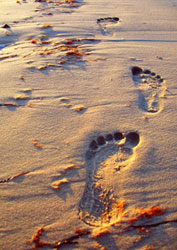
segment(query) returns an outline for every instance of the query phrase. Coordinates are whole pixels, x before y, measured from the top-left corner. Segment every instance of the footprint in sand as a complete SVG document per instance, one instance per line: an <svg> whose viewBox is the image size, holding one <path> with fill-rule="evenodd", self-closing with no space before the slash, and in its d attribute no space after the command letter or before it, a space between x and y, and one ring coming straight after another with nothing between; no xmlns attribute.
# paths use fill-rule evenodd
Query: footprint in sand
<svg viewBox="0 0 177 250"><path fill-rule="evenodd" d="M99 26L101 30L101 31L104 35L110 33L110 26L117 24L120 20L118 17L104 17L106 18L101 18L97 19L97 23Z"/></svg>
<svg viewBox="0 0 177 250"><path fill-rule="evenodd" d="M110 224L118 220L119 215L118 210L115 205L119 203L116 200L114 186L120 176L121 170L123 167L127 167L135 157L134 149L138 145L140 141L140 135L136 132L129 132L128 134L124 134L120 132L115 132L115 133L97 137L97 139L92 141L89 146L89 149L86 154L86 163L85 165L87 174L87 178L84 192L80 201L79 208L79 218L87 224L95 226L99 226L103 224L103 223Z"/></svg>
<svg viewBox="0 0 177 250"><path fill-rule="evenodd" d="M163 107L162 98L164 98L165 93L166 89L165 80L159 75L153 72L152 72L148 69L143 69L139 67L135 66L131 68L131 69L134 82L138 90L139 96L138 100L139 106L139 108L143 110L144 111L151 113L156 113L162 110Z"/></svg>

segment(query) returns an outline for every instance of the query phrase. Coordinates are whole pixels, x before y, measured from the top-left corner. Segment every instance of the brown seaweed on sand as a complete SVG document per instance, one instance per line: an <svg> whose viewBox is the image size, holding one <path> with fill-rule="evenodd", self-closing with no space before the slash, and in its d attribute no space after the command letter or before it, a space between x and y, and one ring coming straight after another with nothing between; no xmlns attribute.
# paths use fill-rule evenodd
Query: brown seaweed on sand
<svg viewBox="0 0 177 250"><path fill-rule="evenodd" d="M54 243L42 242L40 239L40 238L45 230L42 226L32 238L31 242L32 242L36 245L31 249L35 249L45 247L47 246L52 247L56 249L58 249L63 246L65 245L72 244L78 244L78 240L77 242L76 240L83 236L91 234L91 231L88 229L77 229L75 230L73 235L63 239L63 240Z"/></svg>
<svg viewBox="0 0 177 250"><path fill-rule="evenodd" d="M141 208L136 211L136 217L131 217L127 219L127 226L123 229L121 226L121 221L110 224L101 226L101 227L94 229L96 230L89 228L78 228L74 230L74 234L59 241L53 243L43 242L40 239L40 238L45 230L42 226L32 238L31 242L35 244L35 245L32 249L42 248L47 246L52 247L56 249L60 249L60 247L72 244L79 244L78 240L82 237L89 235L92 235L93 238L96 239L102 235L111 233L111 228L113 227L118 229L120 227L122 233L125 233L134 230L138 230L135 232L140 233L146 233L146 234L150 232L149 228L153 227L157 227L160 225L171 223L177 223L177 219L169 220L163 220L160 222L148 224L143 223L143 219L151 218L155 216L160 216L164 214L165 213L165 209L160 206L153 206L153 207L145 209L146 208ZM120 213L124 211L124 204L122 204L121 210L119 210ZM140 221L141 219L141 224L135 224L135 222ZM128 217L128 214L124 214L124 217ZM144 237L140 237L141 240ZM125 219L124 222L125 224Z"/></svg>
<svg viewBox="0 0 177 250"><path fill-rule="evenodd" d="M35 249L40 248L46 246L52 246L52 244L44 242L42 242L40 241L40 237L41 237L44 231L44 227L41 227L37 232L32 238L32 242L34 242L35 246L31 249Z"/></svg>
<svg viewBox="0 0 177 250"><path fill-rule="evenodd" d="M39 144L37 139L33 139L32 142L32 143L36 148L41 149L43 148L43 144L42 146L40 143Z"/></svg>
<svg viewBox="0 0 177 250"><path fill-rule="evenodd" d="M4 183L9 182L17 178L18 177L28 174L30 172L23 172L15 175L2 180L0 180L0 183Z"/></svg>

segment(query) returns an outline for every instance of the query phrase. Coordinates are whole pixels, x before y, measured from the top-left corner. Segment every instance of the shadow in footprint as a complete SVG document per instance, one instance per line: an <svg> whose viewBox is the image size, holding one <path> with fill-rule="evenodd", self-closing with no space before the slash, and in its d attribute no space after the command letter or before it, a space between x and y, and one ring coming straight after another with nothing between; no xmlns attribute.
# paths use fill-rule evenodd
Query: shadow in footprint
<svg viewBox="0 0 177 250"><path fill-rule="evenodd" d="M165 80L159 75L158 75L154 72L152 72L148 69L143 69L139 67L135 66L131 68L132 75L135 85L137 88L139 96L138 97L138 105L140 109L146 112L152 113L156 113L162 110L163 107L162 98L164 98L166 89L165 82Z"/></svg>
<svg viewBox="0 0 177 250"><path fill-rule="evenodd" d="M92 140L89 146L89 149L86 154L86 161L85 166L87 174L87 178L84 192L80 201L79 208L79 217L87 224L94 226L99 226L103 224L103 223L110 224L114 222L118 219L119 214L118 213L115 205L117 202L114 196L114 192L113 187L114 183L114 179L119 178L118 172L120 173L121 168L128 166L130 162L134 157L134 148L139 144L140 138L138 132L129 132L128 134L124 134L120 132L114 132L116 133L111 133L104 136L99 136L96 140Z"/></svg>

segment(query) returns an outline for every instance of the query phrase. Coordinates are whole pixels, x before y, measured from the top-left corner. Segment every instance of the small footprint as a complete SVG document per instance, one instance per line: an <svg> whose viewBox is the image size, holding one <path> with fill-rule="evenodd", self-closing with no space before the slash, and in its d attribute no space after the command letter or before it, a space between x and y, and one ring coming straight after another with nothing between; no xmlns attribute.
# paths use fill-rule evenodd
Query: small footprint
<svg viewBox="0 0 177 250"><path fill-rule="evenodd" d="M139 105L139 108L146 112L152 113L156 113L162 110L163 106L162 98L164 97L166 89L165 80L159 75L154 72L152 72L148 69L143 69L139 67L135 66L131 68L131 69L134 82L137 87L139 95L138 101Z"/></svg>
<svg viewBox="0 0 177 250"><path fill-rule="evenodd" d="M79 206L79 216L82 221L87 224L94 226L99 226L104 223L109 224L116 221L119 215L118 209L114 209L118 203L115 198L114 191L114 180L120 177L121 169L129 165L134 158L134 148L138 145L140 141L140 135L136 132L129 132L128 134L124 134L120 132L114 132L116 133L111 133L104 136L99 136L96 140L92 140L89 146L89 149L86 154L86 163L85 165L87 174L87 178L84 192L80 201Z"/></svg>
<svg viewBox="0 0 177 250"><path fill-rule="evenodd" d="M112 25L116 24L121 20L117 17L104 17L106 18L101 18L97 19L97 23L100 27L101 31L104 35L108 33L110 33L108 29L109 26Z"/></svg>

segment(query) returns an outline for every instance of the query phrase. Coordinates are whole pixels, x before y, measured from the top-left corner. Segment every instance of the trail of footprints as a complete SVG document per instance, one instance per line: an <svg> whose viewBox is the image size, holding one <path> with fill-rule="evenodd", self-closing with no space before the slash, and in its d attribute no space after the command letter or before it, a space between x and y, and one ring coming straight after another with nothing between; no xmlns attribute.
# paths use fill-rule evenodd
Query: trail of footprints
<svg viewBox="0 0 177 250"><path fill-rule="evenodd" d="M121 168L129 165L134 158L134 151L135 147L139 144L140 140L140 136L137 132L133 131L126 134L119 132L111 133L104 136L99 136L96 140L92 140L89 146L89 149L86 154L86 164L85 164L87 175L86 183L84 192L80 201L79 208L79 216L81 220L90 225L95 226L99 226L103 223L111 223L116 220L119 216L117 210L118 209L114 210L114 204L117 202L114 196L114 188L113 186L115 178L120 178Z"/></svg>
<svg viewBox="0 0 177 250"><path fill-rule="evenodd" d="M86 161L85 166L87 174L86 184L79 206L79 216L81 220L87 224L94 226L101 226L103 223L110 224L116 221L119 215L117 211L117 206L114 210L117 199L115 195L114 181L118 176L121 171L122 167L125 167L129 165L135 157L134 150L140 141L140 135L134 131L126 134L119 132L111 133L104 136L98 136L96 140L92 140L89 146L89 149L86 154ZM131 67L131 70L133 79L139 94L138 104L140 109L146 112L153 113L157 113L163 109L163 99L166 89L165 80L159 75L148 69L143 69L137 66ZM105 22L101 18L99 22Z"/></svg>
<svg viewBox="0 0 177 250"><path fill-rule="evenodd" d="M152 113L156 113L162 110L163 106L163 100L165 93L166 89L165 80L159 75L154 72L153 72L148 69L143 69L139 67L135 66L131 69L134 82L138 90L139 97L138 98L138 104L140 109L147 112Z"/></svg>
<svg viewBox="0 0 177 250"><path fill-rule="evenodd" d="M100 135L96 139L91 141L89 148L86 154L86 159L85 166L87 173L87 177L84 191L79 204L79 216L81 220L87 224L94 226L98 226L104 223L111 223L117 219L119 215L114 209L114 204L117 202L116 199L113 185L115 178L118 178L122 168L128 166L134 158L135 154L134 153L135 148L140 144L140 135L134 131L127 133L116 132L108 134L105 136ZM162 99L164 96L166 88L164 79L159 75L147 69L143 69L137 66L131 68L133 80L138 90L139 95L138 102L141 110L151 113L158 113L162 108ZM105 34L109 33L110 26L118 24L120 20L118 17L106 17L97 19L97 23L104 35ZM30 98L30 91L26 91L28 95L18 96L14 99L17 101L23 101ZM68 182L67 179L63 179L53 183L53 188L59 188L60 184ZM67 107L71 107L70 100L67 98L61 98L60 101ZM74 105L73 109L80 112L84 109L83 105L75 107Z"/></svg>

